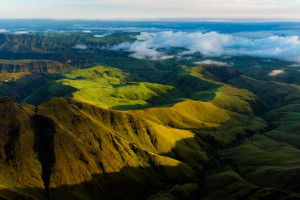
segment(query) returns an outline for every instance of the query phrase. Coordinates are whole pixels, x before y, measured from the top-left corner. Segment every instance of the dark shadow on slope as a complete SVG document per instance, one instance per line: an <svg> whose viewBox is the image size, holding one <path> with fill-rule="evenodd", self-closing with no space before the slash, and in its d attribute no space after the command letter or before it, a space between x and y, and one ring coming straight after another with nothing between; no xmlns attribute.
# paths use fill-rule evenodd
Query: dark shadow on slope
<svg viewBox="0 0 300 200"><path fill-rule="evenodd" d="M58 79L63 78L63 75L59 74L30 74L22 77L13 82L9 82L0 84L0 97L3 96L7 96L13 100L20 103L22 100L35 92L39 89L48 84Z"/></svg>
<svg viewBox="0 0 300 200"><path fill-rule="evenodd" d="M232 199L241 200L246 199L269 200L300 200L300 193L294 193L290 191L264 186L257 186L239 176L233 171L222 171L211 175L207 177L203 177L201 173L196 176L188 178L182 176L181 171L186 168L181 164L177 166L162 166L151 163L151 167L137 167L125 166L118 172L98 174L93 174L90 180L79 184L69 185L63 185L59 187L46 190L39 188L14 188L13 190L7 189L0 189L0 198L5 199L42 199L61 200L65 199L86 200L139 200L144 199L191 200L198 200L203 198L208 199ZM188 143L193 139L181 140L178 144ZM36 196L36 194L48 194L44 196ZM192 164L188 165L193 168ZM173 178L170 178L170 173Z"/></svg>
<svg viewBox="0 0 300 200"><path fill-rule="evenodd" d="M207 101L212 100L215 96L214 92L219 88L223 86L223 85L215 83L210 81L204 80L198 77L191 74L191 72L186 69L182 67L178 67L169 73L165 74L161 81L162 84L169 85L173 86L183 93L185 97L195 100L200 100L205 99L205 101ZM196 96L197 92L208 92L213 94L214 95ZM210 96L209 100L207 97Z"/></svg>
<svg viewBox="0 0 300 200"><path fill-rule="evenodd" d="M71 185L63 185L59 187L46 190L39 188L15 188L14 190L6 189L0 189L0 198L7 199L44 199L61 200L65 199L84 200L126 200L136 200L147 199L149 196L157 194L170 189L174 186L179 186L188 182L192 182L195 187L190 191L177 191L174 196L182 197L178 199L184 199L188 200L197 199L200 195L201 191L198 187L197 180L175 181L177 180L170 181L165 179L165 175L163 173L159 178L155 176L150 173L157 169L149 167L141 168L128 166L123 168L118 172L99 174L93 174L90 180L79 184ZM181 167L180 165L175 167L169 166L163 166L165 171L173 171ZM47 194L44 196L35 196L35 194ZM159 171L160 166L155 166Z"/></svg>
<svg viewBox="0 0 300 200"><path fill-rule="evenodd" d="M81 200L138 200L149 199L153 200L157 199L176 200L198 200L203 198L212 200L221 199L229 199L242 200L246 199L265 200L300 200L300 195L291 193L288 191L265 187L258 187L253 185L249 182L236 178L225 176L218 178L210 178L209 181L204 182L201 184L193 183L168 185L164 185L165 192L158 185L155 187L149 181L137 182L133 179L127 179L123 176L120 175L127 171L132 171L136 172L137 168L129 167L125 167L118 173L110 173L105 175L95 174L93 175L91 180L77 185L66 185L50 190L50 195L49 199L58 200L68 199ZM41 194L43 190L38 188L19 188L23 192L18 192L7 189L0 189L1 200L17 199L28 200L48 199L44 196L36 196L32 195L34 191L38 190ZM100 184L104 182L105 180L117 181L118 184L110 185L108 181L106 187L102 188ZM209 187L203 187L205 182Z"/></svg>
<svg viewBox="0 0 300 200"><path fill-rule="evenodd" d="M18 115L18 109L16 105L12 100L7 97L2 97L4 98L0 98L0 137L6 138L8 139L3 139L1 142L1 149L4 145L4 152L0 152L0 162L3 161L8 162L13 159L13 154L14 146L20 134L21 125L19 120L15 120Z"/></svg>
<svg viewBox="0 0 300 200"><path fill-rule="evenodd" d="M0 96L7 96L16 102L20 103L25 102L34 105L38 105L44 102L48 101L53 97L70 97L71 93L78 91L77 89L71 86L65 85L63 83L55 81L64 78L64 74L41 74L35 73L37 74L32 74L26 75L20 78L13 82L4 83L0 84Z"/></svg>
<svg viewBox="0 0 300 200"><path fill-rule="evenodd" d="M182 102L186 100L181 92L174 88L174 89L169 90L168 89L166 93L158 93L158 95L157 96L153 96L146 100L147 104L146 105L142 104L128 105L122 105L114 106L110 107L110 109L121 110L139 110L148 108L161 107L170 107L178 103Z"/></svg>
<svg viewBox="0 0 300 200"><path fill-rule="evenodd" d="M49 100L53 97L65 97L63 98L71 97L74 92L78 91L79 90L71 86L65 85L61 82L50 81L50 82L35 91L35 92L23 99L24 102L35 105L36 106L44 102L50 101Z"/></svg>
<svg viewBox="0 0 300 200"><path fill-rule="evenodd" d="M180 72L175 71L165 76L163 82L160 82L160 84L170 85L175 87L177 89L168 90L168 93L161 93L157 96L154 96L146 100L147 105L143 105L139 104L135 105L126 105L114 106L110 109L123 110L136 110L155 107L168 107L172 106L177 103L185 101L188 99L202 101L207 102L215 98L216 94L215 93L224 85L214 83L209 81L203 80L184 71L182 73L184 74L177 74Z"/></svg>
<svg viewBox="0 0 300 200"><path fill-rule="evenodd" d="M55 162L54 143L54 134L56 133L56 129L54 120L48 117L41 115L36 114L32 116L31 120L31 124L34 129L35 136L34 149L38 154L38 158L42 166L42 177L46 191L48 191L49 190L50 180L51 171Z"/></svg>
<svg viewBox="0 0 300 200"><path fill-rule="evenodd" d="M18 138L20 133L20 129L21 127L20 123L16 123L10 127L11 129L9 133L8 132L9 137L9 141L8 139L7 143L4 148L5 149L6 159L5 161L7 162L11 159L13 155L12 154L14 146Z"/></svg>

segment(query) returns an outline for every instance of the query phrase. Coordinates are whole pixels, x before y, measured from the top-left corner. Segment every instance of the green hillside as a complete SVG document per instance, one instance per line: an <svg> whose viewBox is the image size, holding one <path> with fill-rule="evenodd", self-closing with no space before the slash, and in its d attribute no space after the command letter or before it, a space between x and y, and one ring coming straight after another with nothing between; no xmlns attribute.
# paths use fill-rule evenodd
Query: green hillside
<svg viewBox="0 0 300 200"><path fill-rule="evenodd" d="M56 199L74 198L79 199L109 198L114 199L139 199L148 195L154 194L172 184L178 184L187 187L184 183L192 183L189 192L179 192L179 196L196 194L199 187L196 183L203 175L205 171L213 166L207 155L211 150L216 148L215 143L219 146L224 146L228 145L243 133L258 132L264 129L265 124L261 119L217 108L208 102L203 105L198 102L182 103L183 108L190 109L193 113L187 111L197 124L203 124L197 118L202 116L204 120L208 119L207 114L203 116L202 109L220 109L217 113L212 112L211 122L206 122L208 127L220 127L210 131L195 133L188 129L196 129L190 122L184 122L185 128L181 129L170 127L158 122L146 119L137 114L106 109L82 102L56 98L35 108L26 104L19 105L6 98L2 98L0 102L1 118L1 159L0 171L6 173L0 173L1 187L0 196L6 198L47 199L47 196ZM222 126L225 121L232 121L233 126ZM197 111L190 104L201 105ZM215 121L215 115L223 116L219 121ZM210 132L215 134L214 139L209 139ZM173 117L171 112L166 111L167 117ZM134 187L136 192L130 192Z"/></svg>
<svg viewBox="0 0 300 200"><path fill-rule="evenodd" d="M195 66L194 62L205 59L202 55L197 55L193 58L173 59L155 61L151 60L141 60L129 57L127 52L106 50L107 45L114 45L124 42L133 42L135 33L117 33L98 38L88 33L35 33L20 35L0 34L0 199L61 200L67 199L84 200L106 199L119 200L197 200L201 199L210 200L289 200L300 199L300 186L298 182L300 167L300 88L299 84L300 76L296 68L289 68L290 62L248 57L221 58L217 59L233 65L206 64ZM274 76L269 75L274 70L284 70L284 73Z"/></svg>
<svg viewBox="0 0 300 200"><path fill-rule="evenodd" d="M63 78L50 83L41 88L37 91L22 100L26 102L37 105L42 102L49 100L52 96L67 97L71 97L77 99L107 108L111 108L120 110L137 109L152 107L170 106L176 103L190 99L206 101L213 99L217 90L222 85L209 81L203 80L192 75L187 69L180 67L178 70L170 72L170 76L163 81L157 80L157 82L167 83L163 85L161 84L140 81L138 82L135 80L141 80L140 78L136 78L130 73L125 73L118 69L100 66L90 68L77 70L68 73L65 73Z"/></svg>

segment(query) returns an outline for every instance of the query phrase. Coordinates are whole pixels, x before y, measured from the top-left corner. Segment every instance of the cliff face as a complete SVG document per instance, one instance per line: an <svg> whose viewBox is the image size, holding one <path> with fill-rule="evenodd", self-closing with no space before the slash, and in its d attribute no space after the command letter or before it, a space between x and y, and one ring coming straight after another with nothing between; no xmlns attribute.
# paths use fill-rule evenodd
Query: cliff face
<svg viewBox="0 0 300 200"><path fill-rule="evenodd" d="M72 42L70 41L66 41L68 40L62 41L58 39L52 40L43 37L39 37L31 35L25 35L5 34L0 34L0 43L5 45L2 45L1 50L13 50L13 49L23 51L30 48L31 49L37 51L55 49L66 47Z"/></svg>
<svg viewBox="0 0 300 200"><path fill-rule="evenodd" d="M8 61L3 61L2 63L0 59L0 73L17 73L21 72L40 73L60 73L65 72L71 69L72 67L63 64L55 61L39 60L28 60Z"/></svg>

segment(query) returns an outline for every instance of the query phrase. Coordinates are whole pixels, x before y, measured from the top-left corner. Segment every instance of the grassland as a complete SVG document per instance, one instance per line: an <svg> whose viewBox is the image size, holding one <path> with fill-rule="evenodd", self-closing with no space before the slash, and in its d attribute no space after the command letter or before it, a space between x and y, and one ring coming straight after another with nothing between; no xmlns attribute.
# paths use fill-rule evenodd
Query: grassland
<svg viewBox="0 0 300 200"><path fill-rule="evenodd" d="M49 99L53 96L58 96L71 97L107 108L111 108L128 109L128 108L135 109L174 103L181 101L182 95L178 90L171 86L169 86L151 83L129 81L133 78L128 73L124 73L116 68L110 68L100 66L92 68L78 70L65 74L64 78L56 81L38 91L24 100L28 102L34 102L37 97L44 95L44 90L48 91L48 97L45 99ZM66 91L60 90L64 88L66 89ZM70 88L74 88L71 91Z"/></svg>
<svg viewBox="0 0 300 200"><path fill-rule="evenodd" d="M4 198L61 199L69 198L82 199L108 198L113 199L139 199L147 197L158 198L155 194L169 185L176 185L163 195L183 199L193 198L199 194L200 187L197 183L201 180L206 170L214 167L214 163L209 159L209 155L218 149L227 147L240 138L265 130L266 124L262 119L254 115L250 104L258 98L253 93L232 87L223 83L201 78L193 73L186 67L175 67L160 76L154 78L152 82L144 82L141 74L134 74L110 67L97 66L92 68L75 70L63 74L55 79L47 81L38 89L28 95L25 101L41 105L36 107L25 104L18 105L6 98L1 101L0 114L4 116L1 122L6 123L1 133L2 142L0 147L2 160L0 170L7 173L1 173L0 179L1 183L0 196ZM65 98L52 98L49 102L39 103L54 96L60 96ZM26 76L11 84L21 84ZM39 77L46 74L34 74ZM27 156L21 156L26 150ZM9 112L2 110L9 107Z"/></svg>
<svg viewBox="0 0 300 200"><path fill-rule="evenodd" d="M0 197L6 199L144 199L230 199L300 199L299 193L300 103L300 95L296 70L286 68L287 62L264 61L259 58L231 58L240 69L230 66L191 66L194 60L172 60L162 61L140 60L128 57L127 53L106 51L97 47L133 40L129 33L116 34L101 38L95 38L85 33L48 33L17 36L0 34L0 39L3 43L0 48L0 57L8 60L0 60L2 69L0 77L4 80L15 77L15 81L3 82L0 86L0 96L9 96L21 105L7 98L0 98ZM271 77L267 74L274 69L284 69L287 73L277 77ZM77 44L84 44L89 47L96 47L92 51L73 48ZM262 70L258 64L267 67ZM23 101L36 105L29 105Z"/></svg>
<svg viewBox="0 0 300 200"><path fill-rule="evenodd" d="M0 179L2 186L0 190L0 196L4 198L21 198L46 199L50 196L54 199L76 198L83 199L105 198L118 199L137 199L154 194L171 184L178 183L179 185L172 189L172 195L183 198L192 196L198 193L197 177L201 177L205 169L214 166L206 154L208 150L215 147L216 142L227 146L243 134L249 133L249 120L255 117L218 108L210 102L186 101L169 108L150 108L154 111L146 110L148 117L138 111L117 111L103 108L75 99L52 98L49 102L43 103L36 108L27 104L17 105L6 97L0 100L0 113L2 117L0 121L4 125L1 131L1 160L0 171L7 171L1 174ZM212 138L209 131L196 133L193 131L212 127L216 135ZM256 132L263 130L263 125L250 131ZM170 122L174 120L178 120L179 128ZM224 126L229 120L234 127ZM111 83L116 81L114 76L110 76ZM114 73L106 68L100 67L104 71ZM175 112L183 118L174 118ZM136 192L130 192L134 187ZM105 188L111 188L108 192Z"/></svg>
<svg viewBox="0 0 300 200"><path fill-rule="evenodd" d="M48 84L33 94L25 98L24 101L37 105L41 102L48 100L53 96L66 97L70 97L94 104L106 108L110 108L122 110L135 109L141 109L151 107L167 107L186 100L195 100L208 101L213 99L221 85L207 80L203 80L191 74L191 72L184 67L180 67L175 70L170 72L167 77L165 77L161 80L157 79L154 83L141 81L141 77L137 77L128 72L124 72L116 68L98 66L92 68L76 70L64 74L64 78L55 81ZM222 98L221 91L220 89L218 98Z"/></svg>

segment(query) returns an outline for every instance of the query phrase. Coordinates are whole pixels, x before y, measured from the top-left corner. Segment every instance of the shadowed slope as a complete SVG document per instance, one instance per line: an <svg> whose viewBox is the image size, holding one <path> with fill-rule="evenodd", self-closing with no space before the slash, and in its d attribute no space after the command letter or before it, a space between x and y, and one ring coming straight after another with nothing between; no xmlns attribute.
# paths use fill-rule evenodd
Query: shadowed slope
<svg viewBox="0 0 300 200"><path fill-rule="evenodd" d="M260 81L246 77L242 76L238 78L230 81L230 82L238 87L244 87L252 91L258 95L265 102L268 107L270 111L265 114L265 119L270 123L270 127L271 131L268 132L267 135L274 139L290 144L298 148L300 147L298 142L300 141L299 129L300 117L300 86L274 82Z"/></svg>

